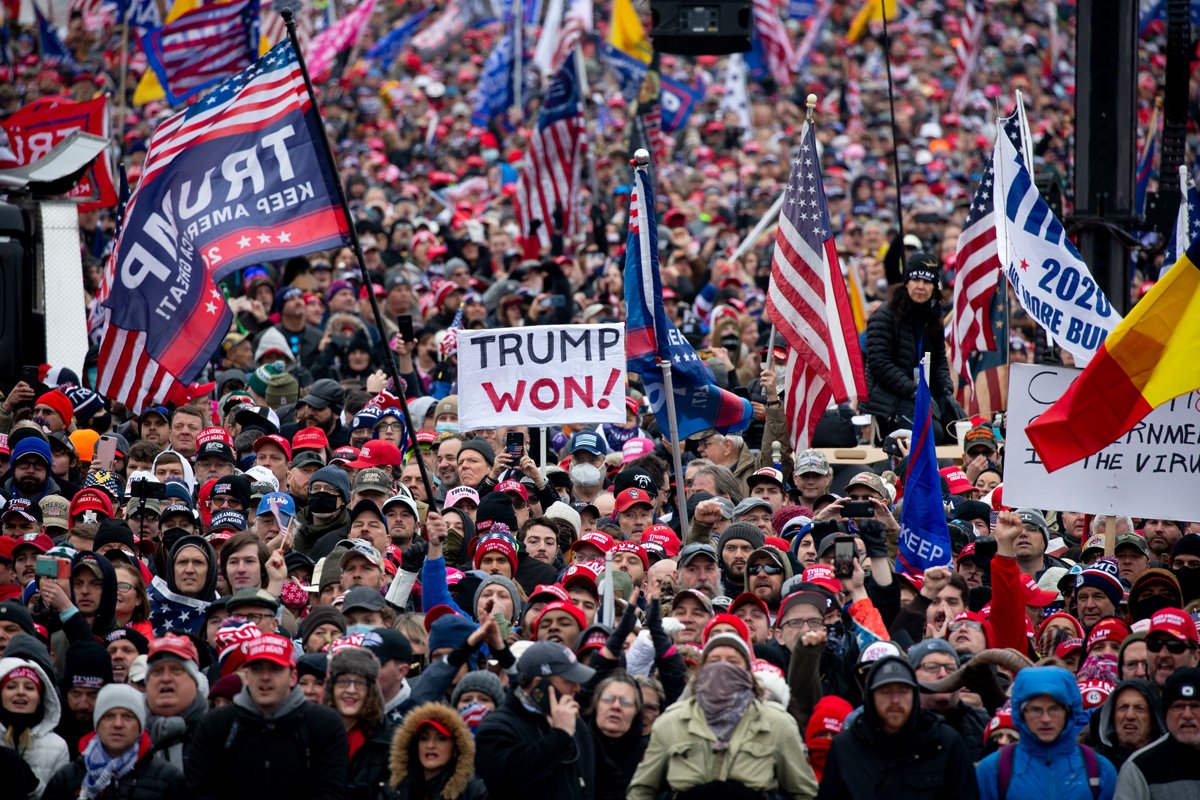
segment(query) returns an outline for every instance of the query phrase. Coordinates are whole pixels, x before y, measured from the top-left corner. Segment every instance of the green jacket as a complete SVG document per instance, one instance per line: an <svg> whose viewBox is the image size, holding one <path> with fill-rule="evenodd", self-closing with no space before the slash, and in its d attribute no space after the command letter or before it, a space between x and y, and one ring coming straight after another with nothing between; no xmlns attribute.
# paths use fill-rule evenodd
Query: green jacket
<svg viewBox="0 0 1200 800"><path fill-rule="evenodd" d="M818 789L796 721L778 705L755 700L732 734L728 750L722 755L713 752L716 739L694 697L679 702L661 716L653 726L648 748L628 790L627 800L652 800L662 791L681 792L709 782L734 781L755 791L777 793L790 798L815 798Z"/></svg>

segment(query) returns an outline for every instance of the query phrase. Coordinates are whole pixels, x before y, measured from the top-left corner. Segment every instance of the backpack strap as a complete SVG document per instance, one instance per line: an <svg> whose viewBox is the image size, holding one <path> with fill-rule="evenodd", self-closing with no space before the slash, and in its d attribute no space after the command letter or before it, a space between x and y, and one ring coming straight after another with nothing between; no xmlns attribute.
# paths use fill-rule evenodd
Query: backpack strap
<svg viewBox="0 0 1200 800"><path fill-rule="evenodd" d="M999 759L997 776L998 788L998 796L999 800L1005 800L1008 788L1011 781L1016 744L1010 743L999 749Z"/></svg>
<svg viewBox="0 0 1200 800"><path fill-rule="evenodd" d="M1085 764L1090 789L1092 794L1093 800L1099 800L1101 789L1100 770L1097 756L1094 750L1088 746L1083 744L1079 744L1079 748Z"/></svg>

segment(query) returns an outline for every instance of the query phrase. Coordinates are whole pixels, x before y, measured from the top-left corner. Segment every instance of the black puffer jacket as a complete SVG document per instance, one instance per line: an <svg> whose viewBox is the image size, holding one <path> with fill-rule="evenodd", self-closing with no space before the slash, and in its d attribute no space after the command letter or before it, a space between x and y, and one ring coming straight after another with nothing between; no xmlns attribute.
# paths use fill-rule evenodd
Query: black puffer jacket
<svg viewBox="0 0 1200 800"><path fill-rule="evenodd" d="M159 758L155 758L149 736L143 732L138 762L130 773L113 781L106 789L97 796L98 800L160 800L164 798L179 798L187 796L186 785L183 773L176 767ZM82 757L78 757L56 773L49 783L42 800L71 800L78 797L86 772Z"/></svg>
<svg viewBox="0 0 1200 800"><path fill-rule="evenodd" d="M307 701L297 685L279 707L265 715L251 700L247 689L243 689L232 704L207 714L195 732L186 756L186 777L196 800L261 800L278 797L307 798L311 800L340 800L346 797L348 778L348 743L341 717L332 709Z"/></svg>
<svg viewBox="0 0 1200 800"><path fill-rule="evenodd" d="M868 691L861 713L852 724L834 739L829 753L818 796L819 800L902 797L906 800L921 798L945 798L949 800L971 800L979 795L970 755L961 737L934 714L920 708L918 692L915 686L912 690L913 710L905 726L893 735L885 732L875 709L872 694ZM876 662L867 678L867 686L880 665L902 665L915 684L915 675L907 661L893 656Z"/></svg>
<svg viewBox="0 0 1200 800"><path fill-rule="evenodd" d="M898 318L896 308L892 303L883 303L870 317L867 327L866 354L866 372L868 399L860 408L884 420L906 416L906 425L911 425L917 382L914 373L924 352L931 353L930 387L934 400L935 416L940 399L953 396L953 387L945 350L943 329L933 309L914 310L914 315L904 321Z"/></svg>

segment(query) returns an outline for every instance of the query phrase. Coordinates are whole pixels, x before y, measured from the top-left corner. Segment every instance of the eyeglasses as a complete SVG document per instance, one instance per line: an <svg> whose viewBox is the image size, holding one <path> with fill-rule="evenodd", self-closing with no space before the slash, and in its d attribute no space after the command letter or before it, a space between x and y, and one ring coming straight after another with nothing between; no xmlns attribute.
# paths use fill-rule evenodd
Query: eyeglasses
<svg viewBox="0 0 1200 800"><path fill-rule="evenodd" d="M634 708L636 704L634 699L622 695L608 694L600 696L600 702L604 704L615 704L619 705L623 708Z"/></svg>
<svg viewBox="0 0 1200 800"><path fill-rule="evenodd" d="M925 675L935 676L943 673L948 674L957 669L957 665L944 663L926 663L918 667L917 671Z"/></svg>
<svg viewBox="0 0 1200 800"><path fill-rule="evenodd" d="M375 431L398 431L402 430L403 425L399 422L382 422L375 426Z"/></svg>
<svg viewBox="0 0 1200 800"><path fill-rule="evenodd" d="M754 564L746 567L746 573L752 576L761 574L772 575L777 575L783 572L782 568L776 565L768 564Z"/></svg>
<svg viewBox="0 0 1200 800"><path fill-rule="evenodd" d="M1170 653L1174 655L1179 655L1188 650L1195 649L1195 645L1190 643L1174 639L1169 639L1155 638L1146 640L1147 651L1155 653L1161 652L1164 648Z"/></svg>
<svg viewBox="0 0 1200 800"><path fill-rule="evenodd" d="M369 684L365 678L343 676L336 679L333 684L335 689L352 689L359 690L366 689Z"/></svg>
<svg viewBox="0 0 1200 800"><path fill-rule="evenodd" d="M982 630L982 623L971 620L961 620L950 623L947 630L952 633L965 629L976 631Z"/></svg>
<svg viewBox="0 0 1200 800"><path fill-rule="evenodd" d="M129 592L135 589L135 585L125 582L117 582L117 588L118 592L123 593Z"/></svg>
<svg viewBox="0 0 1200 800"><path fill-rule="evenodd" d="M824 628L824 619L819 618L795 619L790 619L780 624L781 628L792 630L804 629L813 630L819 630Z"/></svg>
<svg viewBox="0 0 1200 800"><path fill-rule="evenodd" d="M242 613L237 615L256 625L261 623L266 620L275 618L275 614L263 613L255 613Z"/></svg>

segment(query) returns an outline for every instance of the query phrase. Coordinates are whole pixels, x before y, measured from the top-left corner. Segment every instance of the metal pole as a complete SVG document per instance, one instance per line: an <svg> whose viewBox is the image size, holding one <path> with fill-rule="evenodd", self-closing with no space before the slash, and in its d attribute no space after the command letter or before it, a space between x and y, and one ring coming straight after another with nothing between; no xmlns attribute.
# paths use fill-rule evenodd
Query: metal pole
<svg viewBox="0 0 1200 800"><path fill-rule="evenodd" d="M896 205L897 223L901 245L900 250L901 270L904 270L904 252L903 241L904 237L903 218L901 199L901 180L897 142L897 130L894 106L894 96L892 72L890 53L890 38L888 30L888 17L886 3L881 6L882 10L884 49L890 117L890 126L893 142L893 164L896 188Z"/></svg>
<svg viewBox="0 0 1200 800"><path fill-rule="evenodd" d="M125 21L123 26L120 53L120 70L117 125L116 132L119 156L122 161L125 154L125 133L127 118L127 87L129 29L130 25L128 17L131 9L127 8L125 12Z"/></svg>
<svg viewBox="0 0 1200 800"><path fill-rule="evenodd" d="M320 137L330 164L335 171L334 181L340 203L348 225L351 242L350 246L357 259L362 279L367 292L376 325L382 337L385 328L381 311L375 294L370 289L371 281L357 233L353 223L343 183L336 173L336 161L322 123ZM394 353L385 343L383 347L389 372L393 380L395 389L401 396L400 409L402 413L411 445L417 456L416 460L429 502L433 502L434 495L432 483L418 445L416 433L407 405L403 400L402 383ZM293 14L289 8L281 12L304 79L314 110L320 119L319 106L298 39Z"/></svg>
<svg viewBox="0 0 1200 800"><path fill-rule="evenodd" d="M682 467L681 448L679 439L673 387L672 366L669 361L660 361L659 365L663 373L664 387L669 424L669 432L672 449L673 466L676 477L676 497L680 522L680 537L686 537L689 527L686 496L683 487L684 472Z"/></svg>

